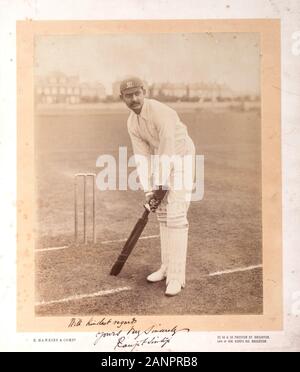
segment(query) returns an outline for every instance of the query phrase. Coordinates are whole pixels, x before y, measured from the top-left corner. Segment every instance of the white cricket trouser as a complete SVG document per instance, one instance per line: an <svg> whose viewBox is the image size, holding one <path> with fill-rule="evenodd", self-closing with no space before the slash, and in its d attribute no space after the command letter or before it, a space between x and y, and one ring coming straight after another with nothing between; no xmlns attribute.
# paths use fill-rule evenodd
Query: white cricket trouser
<svg viewBox="0 0 300 372"><path fill-rule="evenodd" d="M172 168L170 176L169 183L170 188L166 197L156 211L158 221L167 225L167 227L174 228L185 228L188 226L187 213L189 208L191 197L193 183L195 175L195 148L191 139L187 137L184 150L181 158L186 160L182 162L183 165L181 169Z"/></svg>
<svg viewBox="0 0 300 372"><path fill-rule="evenodd" d="M189 156L191 162L187 162L188 166L178 170L172 170L169 183L170 187L167 196L157 210L157 218L160 223L161 253L161 258L162 264L161 269L166 277L167 286L175 281L183 287L185 286L186 263L188 239L188 224L187 213L189 208L195 172L195 148L192 139L187 139L184 154ZM182 188L176 187L176 177L182 177ZM189 186L186 188L186 176Z"/></svg>

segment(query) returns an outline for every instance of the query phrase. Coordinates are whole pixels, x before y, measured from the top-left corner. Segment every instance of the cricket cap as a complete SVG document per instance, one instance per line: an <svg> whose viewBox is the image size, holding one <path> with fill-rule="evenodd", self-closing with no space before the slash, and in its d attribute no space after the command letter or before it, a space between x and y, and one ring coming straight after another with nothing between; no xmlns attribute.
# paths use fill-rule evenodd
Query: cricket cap
<svg viewBox="0 0 300 372"><path fill-rule="evenodd" d="M126 93L130 93L134 92L137 88L139 88L143 87L144 83L143 82L140 78L136 77L132 77L125 79L122 82L121 80L120 88L120 92L121 94L126 91Z"/></svg>

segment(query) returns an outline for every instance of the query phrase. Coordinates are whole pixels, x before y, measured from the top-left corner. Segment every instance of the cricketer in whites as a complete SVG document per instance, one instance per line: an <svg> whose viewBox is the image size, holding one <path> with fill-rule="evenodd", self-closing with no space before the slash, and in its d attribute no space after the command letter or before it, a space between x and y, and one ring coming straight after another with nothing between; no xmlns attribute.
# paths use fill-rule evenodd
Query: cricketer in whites
<svg viewBox="0 0 300 372"><path fill-rule="evenodd" d="M187 214L190 203L195 170L195 147L192 140L189 136L186 127L181 121L175 110L157 100L145 98L146 91L140 78L136 77L131 77L122 81L120 85L120 96L131 111L127 125L133 148L134 154L138 159L142 157L147 160L147 166L146 175L141 163L137 160L137 171L146 196L146 202L150 204L152 212L156 212L160 227L161 259L161 266L158 270L147 277L148 282L156 282L166 279L166 296L172 296L177 295L185 285L186 262L189 224L187 218ZM156 190L160 187L167 187L168 191L164 199L158 203ZM180 163L186 165L181 167L175 167L171 159L179 159L190 159L190 161ZM153 155L158 158L158 162L153 161ZM166 167L166 161L170 161ZM186 182L187 177L190 182Z"/></svg>

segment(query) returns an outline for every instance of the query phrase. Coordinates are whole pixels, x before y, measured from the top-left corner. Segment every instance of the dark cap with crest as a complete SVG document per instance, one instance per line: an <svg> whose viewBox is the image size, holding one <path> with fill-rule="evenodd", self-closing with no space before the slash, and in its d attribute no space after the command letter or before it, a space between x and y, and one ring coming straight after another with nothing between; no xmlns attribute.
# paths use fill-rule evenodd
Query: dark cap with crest
<svg viewBox="0 0 300 372"><path fill-rule="evenodd" d="M137 89L143 87L143 82L140 78L136 77L132 77L125 79L121 82L120 87L120 92L121 94L126 91L126 93L134 92Z"/></svg>

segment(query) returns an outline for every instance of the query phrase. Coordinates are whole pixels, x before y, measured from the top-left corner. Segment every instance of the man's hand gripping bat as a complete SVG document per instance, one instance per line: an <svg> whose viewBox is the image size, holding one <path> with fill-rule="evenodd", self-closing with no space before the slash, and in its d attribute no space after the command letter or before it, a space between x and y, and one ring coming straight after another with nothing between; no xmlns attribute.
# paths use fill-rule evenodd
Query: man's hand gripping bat
<svg viewBox="0 0 300 372"><path fill-rule="evenodd" d="M124 265L137 242L143 231L148 221L149 212L153 211L154 212L160 204L164 198L168 190L165 187L159 186L159 188L153 192L148 203L144 205L145 210L141 218L139 219L131 233L120 254L112 268L109 274L116 276L120 273Z"/></svg>

